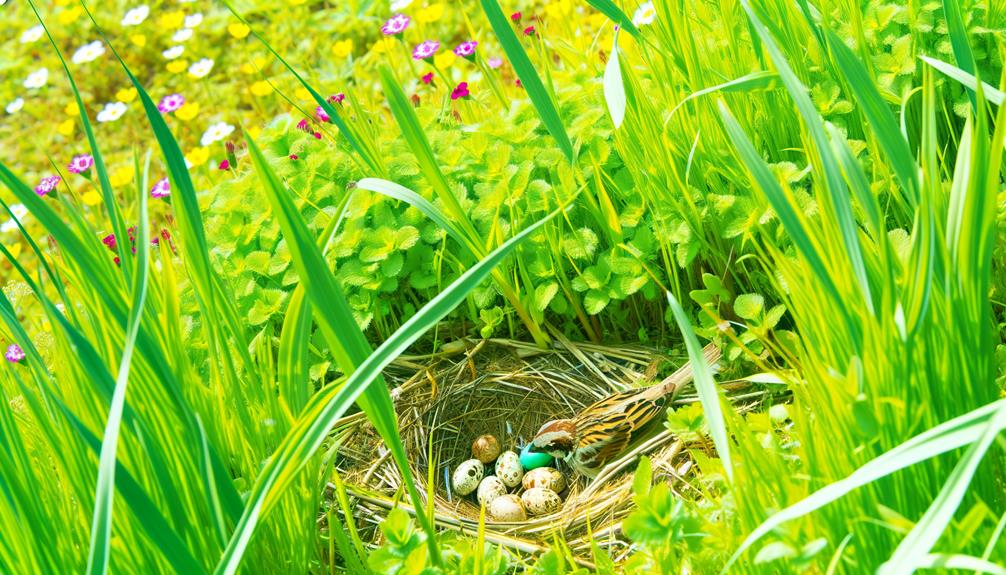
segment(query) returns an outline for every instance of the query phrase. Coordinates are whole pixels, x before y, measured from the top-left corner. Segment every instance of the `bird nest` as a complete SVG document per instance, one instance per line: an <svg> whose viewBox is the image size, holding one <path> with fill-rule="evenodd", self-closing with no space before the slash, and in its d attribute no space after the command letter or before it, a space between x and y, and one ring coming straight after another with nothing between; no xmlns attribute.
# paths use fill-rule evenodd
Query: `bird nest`
<svg viewBox="0 0 1006 575"><path fill-rule="evenodd" d="M411 471L422 489L433 463L435 521L438 527L475 534L480 522L480 507L474 496L460 497L450 491L450 473L463 461L471 458L472 442L483 433L498 437L504 450L521 448L546 420L570 417L602 397L637 386L654 383L659 373L677 370L664 379L691 380L691 368L686 362L640 346L614 348L563 341L547 351L513 341L492 341L460 342L436 355L402 359L386 373L395 403L402 438L408 453ZM689 486L698 472L688 454L693 449L711 450L711 444L688 445L664 430L635 446L593 479L582 478L560 461L557 466L568 482L559 511L517 523L500 523L485 515L485 539L522 554L541 553L556 534L564 539L573 555L588 566L593 541L617 559L627 554L629 545L622 533L621 522L632 510L632 472L641 454L651 457L655 480L665 481L682 496L694 498L699 491ZM342 421L337 468L355 505L353 515L359 530L373 538L380 537L376 528L393 506L415 513L402 491L402 475L367 420L359 414ZM698 401L688 387L674 402L678 405ZM716 361L719 352L709 347L706 358Z"/></svg>

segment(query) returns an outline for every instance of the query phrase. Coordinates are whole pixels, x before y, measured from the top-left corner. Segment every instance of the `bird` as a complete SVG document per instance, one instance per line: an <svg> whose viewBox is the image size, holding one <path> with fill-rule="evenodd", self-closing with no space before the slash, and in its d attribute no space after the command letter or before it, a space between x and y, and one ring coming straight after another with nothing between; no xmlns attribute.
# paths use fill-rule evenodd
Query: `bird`
<svg viewBox="0 0 1006 575"><path fill-rule="evenodd" d="M575 471L592 479L608 464L619 459L636 440L647 436L676 394L693 376L692 366L689 362L656 385L624 391L606 397L587 407L572 418L551 420L543 424L532 440L528 451L538 453L546 453L569 464ZM710 344L703 351L704 358L708 365L713 365L719 358L719 349Z"/></svg>

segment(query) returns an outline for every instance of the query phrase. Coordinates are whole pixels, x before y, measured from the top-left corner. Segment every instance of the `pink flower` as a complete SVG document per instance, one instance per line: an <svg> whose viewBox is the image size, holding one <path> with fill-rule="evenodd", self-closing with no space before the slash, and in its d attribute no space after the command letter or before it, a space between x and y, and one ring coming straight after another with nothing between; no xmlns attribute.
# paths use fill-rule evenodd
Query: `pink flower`
<svg viewBox="0 0 1006 575"><path fill-rule="evenodd" d="M298 160L298 158L299 158L297 154L290 154L289 157L290 160Z"/></svg>
<svg viewBox="0 0 1006 575"><path fill-rule="evenodd" d="M117 247L116 238L114 234L109 234L101 240L104 245L111 251L116 251Z"/></svg>
<svg viewBox="0 0 1006 575"><path fill-rule="evenodd" d="M522 16L521 12L518 11L511 14L510 18L512 22L516 23L520 21Z"/></svg>
<svg viewBox="0 0 1006 575"><path fill-rule="evenodd" d="M487 60L488 67L495 69L499 68L503 64L503 60L498 57L492 57Z"/></svg>
<svg viewBox="0 0 1006 575"><path fill-rule="evenodd" d="M230 165L229 161L225 159L220 162L219 167L218 165L219 170L226 170L230 169Z"/></svg>
<svg viewBox="0 0 1006 575"><path fill-rule="evenodd" d="M330 117L321 106L317 106L315 112L315 117L321 122L330 122Z"/></svg>
<svg viewBox="0 0 1006 575"><path fill-rule="evenodd" d="M381 28L382 33L386 35L396 35L402 33L408 26L410 22L410 18L402 14L396 14L387 20Z"/></svg>
<svg viewBox="0 0 1006 575"><path fill-rule="evenodd" d="M158 110L163 113L171 113L181 108L185 101L184 97L181 94L175 93L163 97L156 106Z"/></svg>
<svg viewBox="0 0 1006 575"><path fill-rule="evenodd" d="M413 51L413 58L417 60L424 60L432 57L438 50L440 46L440 42L433 40L426 40L416 46Z"/></svg>
<svg viewBox="0 0 1006 575"><path fill-rule="evenodd" d="M94 162L93 157L88 154L80 154L74 156L68 165L68 169L71 173L78 174L84 174L93 166Z"/></svg>
<svg viewBox="0 0 1006 575"><path fill-rule="evenodd" d="M461 82L452 90L451 97L452 100L457 100L461 98L466 98L470 96L470 93L468 89L468 82Z"/></svg>
<svg viewBox="0 0 1006 575"><path fill-rule="evenodd" d="M328 102L333 104L342 103L345 99L345 93L337 93L328 97Z"/></svg>
<svg viewBox="0 0 1006 575"><path fill-rule="evenodd" d="M14 363L18 363L23 360L26 356L21 347L17 344L12 344L8 347L4 356L9 362Z"/></svg>
<svg viewBox="0 0 1006 575"><path fill-rule="evenodd" d="M311 133L310 125L307 119L302 119L297 125L297 129L306 132Z"/></svg>
<svg viewBox="0 0 1006 575"><path fill-rule="evenodd" d="M170 195L170 181L166 177L157 181L152 188L150 192L152 198L162 198Z"/></svg>
<svg viewBox="0 0 1006 575"><path fill-rule="evenodd" d="M474 55L477 44L477 41L471 40L462 43L455 47L453 51L457 56L465 58L470 58Z"/></svg>
<svg viewBox="0 0 1006 575"><path fill-rule="evenodd" d="M523 87L521 80L519 78L515 80L515 85L518 87Z"/></svg>
<svg viewBox="0 0 1006 575"><path fill-rule="evenodd" d="M316 130L313 135L315 138L319 140L322 139L322 135L321 132L317 132Z"/></svg>
<svg viewBox="0 0 1006 575"><path fill-rule="evenodd" d="M35 192L40 196L44 196L55 189L61 181L61 177L57 175L50 175L42 178L39 183L35 188Z"/></svg>
<svg viewBox="0 0 1006 575"><path fill-rule="evenodd" d="M528 36L532 36L535 34L535 30L534 26L527 26L523 31L524 34Z"/></svg>
<svg viewBox="0 0 1006 575"><path fill-rule="evenodd" d="M434 72L429 72L421 77L422 82L427 85L432 84L434 76Z"/></svg>

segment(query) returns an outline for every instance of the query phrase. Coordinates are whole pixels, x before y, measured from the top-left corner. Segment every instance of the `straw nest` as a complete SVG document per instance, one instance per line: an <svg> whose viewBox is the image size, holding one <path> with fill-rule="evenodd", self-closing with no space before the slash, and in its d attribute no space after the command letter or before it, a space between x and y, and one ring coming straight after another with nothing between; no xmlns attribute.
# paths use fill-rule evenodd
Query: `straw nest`
<svg viewBox="0 0 1006 575"><path fill-rule="evenodd" d="M598 399L615 392L656 382L656 374L678 368L670 377L685 383L691 381L691 365L644 347L610 347L572 343L562 337L554 348L546 351L511 340L457 342L434 356L403 358L386 373L399 416L400 432L408 452L413 476L422 484L429 475L430 454L435 465L434 510L438 527L474 534L478 528L480 509L474 496L460 497L449 494L450 472L470 456L474 438L489 433L498 437L504 449L520 449L547 420L572 416ZM656 480L666 481L682 497L695 498L699 492L690 485L698 471L687 454L690 449L712 450L711 444L686 445L665 430L637 445L591 480L578 476L560 461L559 468L569 483L561 510L549 515L532 517L521 523L499 523L486 516L485 539L523 554L541 553L558 532L572 551L588 567L593 540L617 559L627 554L629 545L622 534L621 520L632 511L632 472L641 453L651 457ZM342 421L338 469L354 502L355 521L362 532L376 539L380 533L375 527L395 505L413 513L406 497L401 496L402 476L375 432L360 414ZM736 403L754 405L761 395L740 383L725 385ZM690 385L678 396L677 405L698 401ZM705 353L711 364L718 360L719 352L710 346Z"/></svg>

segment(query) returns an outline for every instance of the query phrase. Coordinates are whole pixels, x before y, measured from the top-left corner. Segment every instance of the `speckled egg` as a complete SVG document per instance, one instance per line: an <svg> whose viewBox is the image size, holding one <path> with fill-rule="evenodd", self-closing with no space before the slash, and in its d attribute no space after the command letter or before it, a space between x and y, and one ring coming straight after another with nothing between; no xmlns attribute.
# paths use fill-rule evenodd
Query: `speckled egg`
<svg viewBox="0 0 1006 575"><path fill-rule="evenodd" d="M553 490L537 487L525 491L521 497L523 503L527 511L532 515L543 515L552 513L559 509L562 503L560 497Z"/></svg>
<svg viewBox="0 0 1006 575"><path fill-rule="evenodd" d="M522 449L519 460L525 470L529 470L549 466L553 463L554 458L550 455L546 453L535 453L530 451L531 444L529 443Z"/></svg>
<svg viewBox="0 0 1006 575"><path fill-rule="evenodd" d="M480 504L487 507L494 499L503 495L507 494L507 487L495 476L490 475L485 477L478 486L477 494L477 498Z"/></svg>
<svg viewBox="0 0 1006 575"><path fill-rule="evenodd" d="M501 447L499 442L495 436L486 434L479 437L474 441L472 448L472 453L473 457L479 460L484 464L488 464L496 460L499 456L501 452Z"/></svg>
<svg viewBox="0 0 1006 575"><path fill-rule="evenodd" d="M470 459L461 463L455 471L452 477L453 491L460 496L465 496L476 490L484 475L484 465L477 459Z"/></svg>
<svg viewBox="0 0 1006 575"><path fill-rule="evenodd" d="M495 465L496 476L508 487L515 487L520 484L524 474L518 455L514 452L508 450L500 455Z"/></svg>
<svg viewBox="0 0 1006 575"><path fill-rule="evenodd" d="M541 467L529 471L523 476L522 483L524 489L541 488L546 488L558 494L562 492L566 486L566 481L563 475L557 469L550 467Z"/></svg>
<svg viewBox="0 0 1006 575"><path fill-rule="evenodd" d="M515 495L502 495L491 502L488 509L489 514L494 520L502 522L514 522L525 521L527 517L521 498Z"/></svg>

